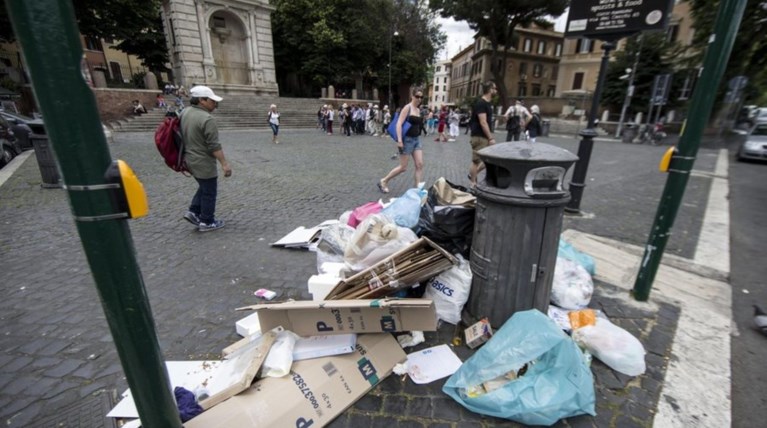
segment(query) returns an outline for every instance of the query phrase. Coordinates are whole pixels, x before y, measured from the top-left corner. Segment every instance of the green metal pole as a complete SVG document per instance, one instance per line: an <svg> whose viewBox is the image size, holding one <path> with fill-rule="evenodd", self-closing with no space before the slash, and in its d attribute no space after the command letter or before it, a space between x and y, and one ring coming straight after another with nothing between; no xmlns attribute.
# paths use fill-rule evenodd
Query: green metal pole
<svg viewBox="0 0 767 428"><path fill-rule="evenodd" d="M181 428L181 422L159 346L147 294L136 259L129 227L125 220L82 221L86 218L107 215L115 212L107 190L83 190L83 186L105 185L104 173L112 161L104 135L92 91L86 84L81 71L82 52L71 1L57 0L8 0L7 5L16 35L20 41L32 80L34 92L45 119L46 128L67 189L72 211L122 365L144 427L155 428Z"/></svg>
<svg viewBox="0 0 767 428"><path fill-rule="evenodd" d="M634 298L640 301L647 300L675 219L682 200L687 182L694 163L704 129L712 110L718 86L723 76L746 5L748 0L722 0L719 9L713 32L710 38L703 65L703 71L690 102L689 119L669 167L669 175L665 186L632 292Z"/></svg>

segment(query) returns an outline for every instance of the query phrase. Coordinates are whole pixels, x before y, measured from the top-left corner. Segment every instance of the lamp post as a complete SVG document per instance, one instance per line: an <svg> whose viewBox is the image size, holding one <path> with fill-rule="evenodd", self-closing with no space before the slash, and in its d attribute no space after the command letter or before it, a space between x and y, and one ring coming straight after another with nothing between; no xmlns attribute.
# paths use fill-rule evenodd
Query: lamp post
<svg viewBox="0 0 767 428"><path fill-rule="evenodd" d="M398 36L398 32L396 30L389 33L389 41L388 50L389 56L388 65L388 105L391 110L394 110L394 107L392 103L392 84L391 86L392 78L392 43L393 37Z"/></svg>

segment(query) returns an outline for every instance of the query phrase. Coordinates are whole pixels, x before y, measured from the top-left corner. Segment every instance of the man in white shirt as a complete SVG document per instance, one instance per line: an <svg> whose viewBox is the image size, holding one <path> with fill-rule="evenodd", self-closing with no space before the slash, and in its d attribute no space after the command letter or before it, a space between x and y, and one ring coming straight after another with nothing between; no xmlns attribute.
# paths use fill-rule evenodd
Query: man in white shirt
<svg viewBox="0 0 767 428"><path fill-rule="evenodd" d="M523 132L532 116L527 108L522 104L521 100L517 99L515 104L509 107L505 113L507 134L506 141L519 141L521 132Z"/></svg>

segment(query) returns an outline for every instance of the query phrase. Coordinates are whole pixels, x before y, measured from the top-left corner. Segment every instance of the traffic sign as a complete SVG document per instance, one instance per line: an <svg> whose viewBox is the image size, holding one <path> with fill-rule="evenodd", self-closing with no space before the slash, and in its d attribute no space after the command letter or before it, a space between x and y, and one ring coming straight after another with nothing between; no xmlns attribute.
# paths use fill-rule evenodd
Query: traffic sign
<svg viewBox="0 0 767 428"><path fill-rule="evenodd" d="M651 30L665 29L672 11L674 0L572 0L570 6L565 37L573 38L578 37L587 37L597 39L614 39L624 37L637 32Z"/></svg>

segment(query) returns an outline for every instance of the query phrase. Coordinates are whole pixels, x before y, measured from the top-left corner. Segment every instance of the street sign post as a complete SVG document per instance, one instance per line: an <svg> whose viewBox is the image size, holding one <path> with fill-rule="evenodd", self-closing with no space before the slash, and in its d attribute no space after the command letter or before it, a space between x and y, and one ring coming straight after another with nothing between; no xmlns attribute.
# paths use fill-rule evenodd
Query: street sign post
<svg viewBox="0 0 767 428"><path fill-rule="evenodd" d="M570 4L570 8L565 36L569 38L586 37L604 41L602 48L604 52L602 57L597 85L594 91L587 127L578 134L582 136L577 153L579 158L574 169L570 184L571 199L564 211L570 213L580 214L580 204L585 184L594 138L597 134L595 126L608 63L610 50L615 48L617 40L640 31L656 30L666 28L673 5L673 0L573 0Z"/></svg>
<svg viewBox="0 0 767 428"><path fill-rule="evenodd" d="M580 0L582 1L571 1L565 37L585 37L602 39L606 36L621 38L637 32L662 29L666 28L674 4L673 0Z"/></svg>

